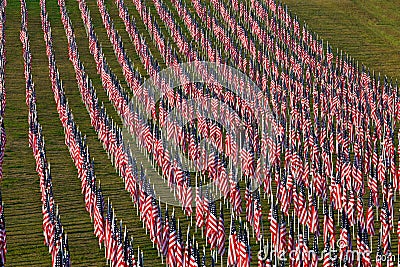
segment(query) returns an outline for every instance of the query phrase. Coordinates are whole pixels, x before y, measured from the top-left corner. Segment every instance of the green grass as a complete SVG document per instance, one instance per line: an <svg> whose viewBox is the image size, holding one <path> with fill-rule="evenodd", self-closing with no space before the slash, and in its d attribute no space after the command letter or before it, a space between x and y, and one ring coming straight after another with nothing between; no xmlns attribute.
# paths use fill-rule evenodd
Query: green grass
<svg viewBox="0 0 400 267"><path fill-rule="evenodd" d="M28 126L27 121L28 110L25 104L25 85L23 73L22 47L19 40L20 16L20 8L19 1L8 1L7 11L6 33L7 63L6 67L7 107L5 114L5 125L7 132L7 142L4 163L4 177L1 187L5 208L8 247L7 266L50 266L51 258L43 242L41 206L39 186L39 179L35 170L35 163L27 139ZM383 1L290 1L285 1L293 12L322 38L330 43L334 48L338 47L371 69L396 78L400 76L400 16L398 12L400 3ZM85 210L76 171L64 142L62 127L59 121L48 77L47 59L44 47L43 35L40 24L40 12L39 1L28 1L29 20L28 28L31 40L33 78L36 86L39 120L43 127L48 159L51 164L55 199L59 207L62 222L68 235L73 266L105 266L104 251L99 249L88 214ZM124 221L134 239L135 245L144 249L145 266L163 266L145 232L120 178L115 172L94 131L91 127L87 112L81 100L75 79L75 74L67 55L67 42L56 1L46 1L52 28L57 63L67 96L76 122L87 139L91 154L95 159L97 179L101 181L104 197L110 197L118 217ZM101 82L96 72L94 61L88 50L88 44L79 9L76 1L67 1L67 8L74 27L81 59L96 89L99 99L105 102L108 113L120 124L118 117L101 86ZM116 59L102 23L95 0L89 0L88 4L97 35L101 41L108 63L126 88L121 69ZM142 74L146 74L129 39L113 1L106 1L111 15L123 39L127 53ZM144 35L152 53L161 63L161 58L153 44L131 1L125 0L130 12L135 17L139 28ZM263 209L264 224L269 210ZM156 14L157 21L166 35L164 27ZM256 255L253 246L253 264ZM228 217L225 212L225 219L228 226ZM176 10L169 5L170 9L176 14ZM153 6L151 12L155 15Z"/></svg>
<svg viewBox="0 0 400 267"><path fill-rule="evenodd" d="M400 2L396 1L383 1L377 0L355 1L341 0L343 1L323 0L300 1L292 0L284 0L283 3L287 4L292 13L297 15L301 23L305 21L311 30L318 34L319 37L331 44L332 48L338 48L349 55L365 65L376 73L380 72L382 75L386 75L395 79L400 77L400 15L398 11L400 7Z"/></svg>

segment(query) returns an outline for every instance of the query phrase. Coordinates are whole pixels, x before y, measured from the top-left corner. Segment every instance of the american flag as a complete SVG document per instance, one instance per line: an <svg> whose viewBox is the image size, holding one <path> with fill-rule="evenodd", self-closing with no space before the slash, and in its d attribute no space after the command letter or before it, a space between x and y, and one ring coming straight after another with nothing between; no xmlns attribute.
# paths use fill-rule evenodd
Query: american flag
<svg viewBox="0 0 400 267"><path fill-rule="evenodd" d="M376 254L376 266L378 267L382 267L382 259L383 253L381 243L381 237L382 236L378 235L377 245Z"/></svg>
<svg viewBox="0 0 400 267"><path fill-rule="evenodd" d="M231 222L229 239L229 243L227 261L227 266L236 266L237 263L238 265L238 239L236 230L235 223L233 219L233 216L231 216Z"/></svg>
<svg viewBox="0 0 400 267"><path fill-rule="evenodd" d="M318 261L320 254L319 256L318 243L317 237L318 236L314 235L313 248L311 253L310 266L311 267L317 267L318 265Z"/></svg>
<svg viewBox="0 0 400 267"><path fill-rule="evenodd" d="M170 266L176 266L177 261L176 256L177 252L176 254L177 249L178 237L176 229L176 222L174 216L172 216L170 225L169 241L168 245L167 262Z"/></svg>
<svg viewBox="0 0 400 267"><path fill-rule="evenodd" d="M124 237L122 225L122 221L120 221L120 225L119 229L115 229L116 243L117 248L116 249L116 266L125 266L126 264L124 256L125 249L124 246Z"/></svg>
<svg viewBox="0 0 400 267"><path fill-rule="evenodd" d="M169 221L168 208L165 212L165 218L163 224L163 231L161 240L162 240L161 250L162 254L166 256L168 253L169 242L170 232Z"/></svg>
<svg viewBox="0 0 400 267"><path fill-rule="evenodd" d="M246 220L249 222L253 222L253 195L251 191L251 181L248 181L246 187L245 195L246 205Z"/></svg>
<svg viewBox="0 0 400 267"><path fill-rule="evenodd" d="M106 258L109 260L111 260L112 250L112 234L113 216L112 205L108 198L108 203L107 207L108 207L106 220L105 227L105 242L106 254Z"/></svg>
<svg viewBox="0 0 400 267"><path fill-rule="evenodd" d="M204 226L205 225L203 203L204 198L202 194L202 182L200 179L199 184L196 189L196 200L195 198L196 204L196 226L200 228Z"/></svg>
<svg viewBox="0 0 400 267"><path fill-rule="evenodd" d="M372 197L372 192L370 192L370 194L368 202L368 207L366 217L366 227L369 235L373 235L375 234L374 225L374 207Z"/></svg>
<svg viewBox="0 0 400 267"><path fill-rule="evenodd" d="M270 222L271 243L273 245L276 251L278 248L278 235L279 231L278 220L278 214L277 205L275 204L276 205L272 205L268 218Z"/></svg>
<svg viewBox="0 0 400 267"><path fill-rule="evenodd" d="M224 218L222 208L221 209L220 214L218 222L218 229L217 246L218 254L221 255L223 255L225 251L225 242L226 238L225 233Z"/></svg>
<svg viewBox="0 0 400 267"><path fill-rule="evenodd" d="M232 168L230 175L230 196L231 204L233 211L233 212L237 217L240 213L241 215L242 207L242 201L240 191L239 183L237 180L236 171L233 169Z"/></svg>
<svg viewBox="0 0 400 267"><path fill-rule="evenodd" d="M329 243L326 243L323 256L323 262L322 266L325 267L329 267L333 266L332 264L332 260L330 259L334 258L331 256L335 256L337 255L332 255L331 253L331 249L329 245Z"/></svg>
<svg viewBox="0 0 400 267"><path fill-rule="evenodd" d="M209 214L207 218L206 225L206 235L208 242L210 245L210 249L214 249L215 248L217 244L218 230L218 220L216 216L216 205L215 201L210 202L209 210Z"/></svg>
<svg viewBox="0 0 400 267"><path fill-rule="evenodd" d="M101 188L99 185L99 187L96 191L94 211L94 228L95 226L94 232L97 237L98 237L99 241L99 242L100 247L102 242L103 243L105 237L104 234L104 215L103 217L104 202Z"/></svg>
<svg viewBox="0 0 400 267"><path fill-rule="evenodd" d="M4 202L3 204L1 193L0 194L0 238L0 256L1 264L5 265L4 264L6 263L7 245L6 228L4 212Z"/></svg>
<svg viewBox="0 0 400 267"><path fill-rule="evenodd" d="M317 207L316 198L315 194L310 193L309 196L309 202L308 221L309 222L308 225L309 227L311 232L318 235L319 233L319 227L318 212Z"/></svg>
<svg viewBox="0 0 400 267"><path fill-rule="evenodd" d="M288 243L287 236L288 235L287 232L286 222L284 216L282 216L281 223L278 225L279 229L279 246L278 244L279 251L286 251Z"/></svg>
<svg viewBox="0 0 400 267"><path fill-rule="evenodd" d="M261 240L262 222L262 208L260 200L259 192L256 192L254 204L254 228L256 235L257 242Z"/></svg>
<svg viewBox="0 0 400 267"><path fill-rule="evenodd" d="M238 260L239 266L248 267L250 266L251 258L250 249L248 241L248 233L246 228L241 225L240 228L238 240Z"/></svg>
<svg viewBox="0 0 400 267"><path fill-rule="evenodd" d="M349 224L347 215L345 211L343 211L342 214L341 222L340 235L339 241L340 245L339 247L340 251L340 259L342 260L348 257L346 257L348 250L351 250L351 243L350 234L348 230Z"/></svg>
<svg viewBox="0 0 400 267"><path fill-rule="evenodd" d="M177 236L176 249L175 251L176 255L175 260L176 258L176 265L180 267L180 266L184 266L184 260L183 262L184 256L184 245L183 241L181 228L179 227Z"/></svg>

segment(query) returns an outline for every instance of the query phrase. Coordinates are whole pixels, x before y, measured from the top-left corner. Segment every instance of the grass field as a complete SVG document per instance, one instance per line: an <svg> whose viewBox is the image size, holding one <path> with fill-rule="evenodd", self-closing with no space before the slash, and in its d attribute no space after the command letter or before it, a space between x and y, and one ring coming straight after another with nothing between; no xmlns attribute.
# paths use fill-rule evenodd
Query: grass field
<svg viewBox="0 0 400 267"><path fill-rule="evenodd" d="M50 266L51 258L43 242L41 206L38 175L35 170L34 161L27 139L28 126L27 119L28 110L25 104L25 85L23 71L22 47L19 40L20 16L20 1L8 1L6 28L7 63L6 68L7 107L5 113L5 125L7 132L7 140L4 164L4 178L1 185L7 228L7 266ZM290 1L286 0L290 10L333 47L341 49L371 69L394 78L400 77L400 16L397 12L400 8L400 3L393 1ZM29 16L28 28L31 42L33 77L36 86L39 120L43 127L43 132L46 142L48 160L51 164L55 198L59 206L62 221L68 236L73 266L105 266L104 250L99 250L93 231L89 216L85 210L76 171L64 142L64 134L58 116L48 77L47 59L44 46L43 35L40 25L40 12L39 1L27 1ZM87 135L88 145L95 160L97 177L101 182L104 195L112 201L118 218L122 219L134 237L135 246L140 246L144 251L145 266L161 266L161 262L138 218L135 210L120 178L116 173L90 125L89 117L81 100L75 79L75 74L67 55L67 42L56 1L46 1L53 32L56 57L64 87L75 119L83 134ZM89 75L92 79L100 100L104 101L108 113L120 123L117 115L101 87L101 83L96 71L93 58L89 53L86 35L76 1L67 1L67 6L75 31L81 58ZM87 0L97 35L101 42L109 64L125 86L122 72L114 55L100 16L95 0ZM106 1L110 12L123 39L127 53L144 76L145 72L128 38L113 1ZM131 0L125 0L130 12L134 15L154 54L161 63L160 57L153 46ZM190 0L186 3L191 6Z"/></svg>
<svg viewBox="0 0 400 267"><path fill-rule="evenodd" d="M398 11L400 7L400 2L396 1L367 0L363 1L357 0L353 1L347 0L334 1L316 0L307 1L285 0L282 2L287 4L292 13L297 15L301 22L306 22L310 29L319 35L324 41L328 41L334 49L338 48L347 53L358 61L377 73L391 77L395 80L400 77L400 15Z"/></svg>

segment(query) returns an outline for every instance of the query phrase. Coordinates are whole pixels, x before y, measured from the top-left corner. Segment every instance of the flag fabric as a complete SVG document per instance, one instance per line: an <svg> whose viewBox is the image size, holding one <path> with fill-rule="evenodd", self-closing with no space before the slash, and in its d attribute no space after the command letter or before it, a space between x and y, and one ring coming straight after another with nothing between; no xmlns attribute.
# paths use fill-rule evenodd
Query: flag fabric
<svg viewBox="0 0 400 267"><path fill-rule="evenodd" d="M231 218L231 223L230 230L230 234L228 239L229 243L227 261L227 266L236 266L237 263L238 265L238 238L234 221L232 217Z"/></svg>
<svg viewBox="0 0 400 267"><path fill-rule="evenodd" d="M217 248L218 254L222 256L224 254L225 250L225 241L226 239L224 222L224 218L222 209L221 208L220 215L218 221L218 231L217 244Z"/></svg>

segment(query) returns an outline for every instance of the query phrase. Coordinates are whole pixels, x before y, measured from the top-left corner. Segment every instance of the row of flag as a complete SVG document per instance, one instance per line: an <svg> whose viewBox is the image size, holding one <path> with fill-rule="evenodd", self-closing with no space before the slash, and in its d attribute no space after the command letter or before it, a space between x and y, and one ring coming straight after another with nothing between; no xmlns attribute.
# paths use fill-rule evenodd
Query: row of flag
<svg viewBox="0 0 400 267"><path fill-rule="evenodd" d="M4 211L4 202L3 204L1 193L0 194L0 266L5 266L6 261L7 247L7 240L6 229Z"/></svg>
<svg viewBox="0 0 400 267"><path fill-rule="evenodd" d="M6 54L6 46L5 48L6 41L5 32L6 14L5 9L7 5L7 1L2 1L0 4L0 178L4 177L3 176L3 163L5 150L6 138L6 133L4 123L4 114L6 106L6 97L5 76Z"/></svg>
<svg viewBox="0 0 400 267"><path fill-rule="evenodd" d="M68 102L65 96L63 88L58 72L55 61L52 43L52 37L46 9L45 1L41 1L41 9L42 27L44 34L49 61L49 72L58 112L64 128L65 136L65 142L69 149L71 157L78 170L78 176L81 181L85 204L86 209L89 213L94 225L94 234L98 239L99 245L104 244L105 248L107 262L114 266L143 266L143 253L138 249L137 259L135 259L133 244L133 240L129 236L127 230L122 228L122 222L121 220L118 227L118 221L110 203L107 206L108 210L106 219L104 216L105 203L100 184L96 185L96 176L94 172L94 161L91 159L89 150L83 137L73 119L73 116L68 106ZM74 34L70 24L65 24L65 31ZM83 77L87 77L83 71L82 73ZM70 266L68 265L59 265L62 266Z"/></svg>
<svg viewBox="0 0 400 267"><path fill-rule="evenodd" d="M40 179L40 186L42 205L43 226L44 241L47 246L52 257L52 266L70 266L71 262L67 236L62 225L58 207L55 203L53 192L52 179L50 168L50 164L47 159L46 155L45 142L42 132L42 128L38 120L38 116L36 106L36 93L31 72L32 68L31 62L32 58L30 48L29 38L27 29L28 23L27 10L25 1L21 0L21 21L20 40L23 46L24 69L24 73L26 85L26 103L29 109L28 119L29 127L29 146L31 147L36 163L36 170Z"/></svg>
<svg viewBox="0 0 400 267"><path fill-rule="evenodd" d="M3 177L3 163L5 150L6 140L6 133L4 123L4 119L6 104L6 96L5 77L6 55L6 50L5 46L6 42L5 30L6 20L6 11L7 1L1 1L0 6L0 179L4 178ZM4 266L6 262L7 247L6 232L4 210L4 204L0 193L0 266Z"/></svg>

